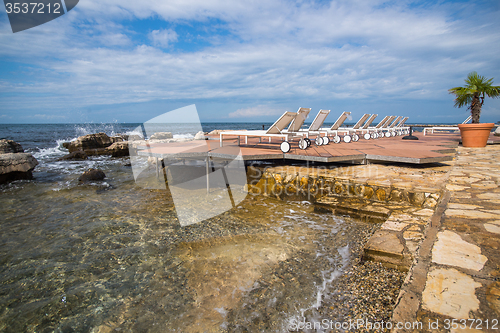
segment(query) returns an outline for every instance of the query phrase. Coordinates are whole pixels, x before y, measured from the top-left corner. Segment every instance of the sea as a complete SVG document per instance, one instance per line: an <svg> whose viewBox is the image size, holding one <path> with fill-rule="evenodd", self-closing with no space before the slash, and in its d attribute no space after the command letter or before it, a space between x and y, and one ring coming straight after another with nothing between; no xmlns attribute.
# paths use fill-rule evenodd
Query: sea
<svg viewBox="0 0 500 333"><path fill-rule="evenodd" d="M282 201L261 196L248 196L234 208L199 223L183 227L179 223L171 195L166 191L144 188L136 184L128 157L92 156L83 161L57 160L69 152L61 144L86 134L104 132L111 136L119 134L136 134L140 124L0 124L0 137L18 142L39 161L31 180L22 180L0 185L0 332L288 332L293 322L321 322L321 314L336 291L335 282L349 266L359 246L360 235L375 231L373 224L317 212L309 201ZM215 129L261 129L269 123L202 123L203 131L209 132ZM106 175L105 181L81 184L77 178L88 168L102 169ZM193 138L198 127L173 126L164 130L173 132L174 138Z"/></svg>

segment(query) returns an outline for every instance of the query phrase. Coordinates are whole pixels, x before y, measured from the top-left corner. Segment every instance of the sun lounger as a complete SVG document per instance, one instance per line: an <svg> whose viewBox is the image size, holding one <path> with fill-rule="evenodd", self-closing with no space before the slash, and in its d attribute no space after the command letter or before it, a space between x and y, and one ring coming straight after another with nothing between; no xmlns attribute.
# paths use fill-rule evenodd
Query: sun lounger
<svg viewBox="0 0 500 333"><path fill-rule="evenodd" d="M358 137L357 132L370 116L370 114L364 114L352 128L342 127L339 126L332 130L336 124L327 132L327 135L331 133L335 134L332 140L335 143L340 143L341 140L347 143L353 141L355 142L359 140L359 135ZM338 134L339 132L344 134L343 138L341 139ZM341 121L343 122L347 116Z"/></svg>
<svg viewBox="0 0 500 333"><path fill-rule="evenodd" d="M352 112L343 112L336 121L330 128L321 128L317 131L321 134L323 134L326 136L330 135L334 135L333 138L333 142L338 143L342 140L341 139L339 135L338 137L338 131L345 132L340 127L348 117L351 113Z"/></svg>
<svg viewBox="0 0 500 333"><path fill-rule="evenodd" d="M404 126L405 122L410 118L408 117L404 117L396 126L395 128L397 133L397 135L409 134L409 126Z"/></svg>
<svg viewBox="0 0 500 333"><path fill-rule="evenodd" d="M269 138L269 143L273 137L281 138L283 141L280 146L283 153L287 153L291 149L289 141L296 137L304 138L305 132L299 131L311 109L309 108L299 108L298 112L285 112L274 124L270 126L268 130L226 131L220 133L220 145L222 148L224 136L238 136L238 145L240 145L240 138L245 136L245 144L248 144L248 137L258 137L260 142L263 137ZM302 145L302 149L308 148L307 143L306 146Z"/></svg>
<svg viewBox="0 0 500 333"><path fill-rule="evenodd" d="M403 117L402 116L397 116L393 121L392 120L386 128L385 137L392 137L396 136L396 130L394 129L397 124L401 121Z"/></svg>
<svg viewBox="0 0 500 333"><path fill-rule="evenodd" d="M389 120L391 116L385 116L376 126L372 127L368 127L368 133L370 133L370 137L373 139L379 138L381 130Z"/></svg>
<svg viewBox="0 0 500 333"><path fill-rule="evenodd" d="M295 132L299 132L309 114L311 110L311 108L304 108L300 107L297 112L297 116L293 119L288 128L286 132L294 133Z"/></svg>
<svg viewBox="0 0 500 333"><path fill-rule="evenodd" d="M360 128L362 136L363 134L364 139L368 140L371 138L370 131L370 126L374 120L375 120L378 115L379 114L372 114L365 124Z"/></svg>
<svg viewBox="0 0 500 333"><path fill-rule="evenodd" d="M267 130L229 131L220 132L220 146L223 147L223 142L224 136L238 136L238 145L240 145L240 137L243 136L245 137L245 143L247 143L247 138L250 137L268 137L270 142L273 137L281 138L285 141L290 139L294 134L286 133L285 128L294 120L298 113L295 112L289 112L287 111L272 125Z"/></svg>
<svg viewBox="0 0 500 333"><path fill-rule="evenodd" d="M397 116L390 116L387 118L383 118L386 119L385 122L381 122L381 123L377 125L376 136L377 138L384 137L385 137L385 132L383 131L388 131L389 129L389 127L393 122L396 117Z"/></svg>
<svg viewBox="0 0 500 333"><path fill-rule="evenodd" d="M433 127L428 127L424 128L423 133L423 135L425 135L430 131L432 135L435 131L445 130L446 131L459 131L459 128L455 126L435 126ZM468 122L472 119L472 116L470 116L461 124L465 124Z"/></svg>
<svg viewBox="0 0 500 333"><path fill-rule="evenodd" d="M368 121L371 116L370 114L364 114L352 128L346 128L346 129L351 137L352 141L355 142L359 141L359 137L358 132L361 134L363 133L363 129L365 126L365 122L369 127ZM372 122L374 118L370 121L370 123ZM352 136L351 134L352 131Z"/></svg>
<svg viewBox="0 0 500 333"><path fill-rule="evenodd" d="M330 111L331 110L325 110L321 109L318 113L308 129L301 129L300 131L306 134L305 140L310 147L311 141L309 137L311 135L317 135L315 141L316 145L321 145L326 144L330 141L327 136L321 138L321 134L319 131ZM302 145L299 141L299 147Z"/></svg>

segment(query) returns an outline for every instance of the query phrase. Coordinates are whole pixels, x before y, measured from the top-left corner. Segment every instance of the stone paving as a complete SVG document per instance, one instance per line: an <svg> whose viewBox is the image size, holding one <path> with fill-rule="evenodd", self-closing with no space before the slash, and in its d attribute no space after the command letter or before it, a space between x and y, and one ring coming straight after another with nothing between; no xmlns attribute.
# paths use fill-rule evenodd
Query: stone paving
<svg viewBox="0 0 500 333"><path fill-rule="evenodd" d="M421 245L417 259L402 289L399 301L394 312L393 322L419 322L424 325L418 329L394 330L404 332L500 332L500 253L500 186L500 145L483 148L458 148L456 160L451 170L445 187L447 191L433 216L433 220L426 233L425 240Z"/></svg>
<svg viewBox="0 0 500 333"><path fill-rule="evenodd" d="M500 214L500 144L483 148L458 148L453 161L421 167L410 167L406 165L359 165L328 168L290 166L261 168L249 190L283 199L296 197L313 201L318 209L370 219L374 222L383 222L380 228L365 245L364 259L379 261L387 266L409 271L393 315L393 322L421 324L411 329L394 329L399 332L500 332Z"/></svg>

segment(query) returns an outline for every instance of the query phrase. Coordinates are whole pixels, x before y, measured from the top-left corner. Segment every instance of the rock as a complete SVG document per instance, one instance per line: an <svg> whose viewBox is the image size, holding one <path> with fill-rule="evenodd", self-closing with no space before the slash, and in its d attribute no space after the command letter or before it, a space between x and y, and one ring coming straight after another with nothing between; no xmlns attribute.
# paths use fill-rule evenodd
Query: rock
<svg viewBox="0 0 500 333"><path fill-rule="evenodd" d="M31 154L18 152L19 153L8 153L0 154L0 183L3 183L15 180L24 179L32 179L32 172L36 165L38 165L38 162Z"/></svg>
<svg viewBox="0 0 500 333"><path fill-rule="evenodd" d="M128 142L115 142L110 146L105 149L110 153L112 157L118 157L129 156L129 149Z"/></svg>
<svg viewBox="0 0 500 333"><path fill-rule="evenodd" d="M492 308L498 314L496 315L500 315L500 282L498 281L493 283L488 287L486 295L486 299L491 309Z"/></svg>
<svg viewBox="0 0 500 333"><path fill-rule="evenodd" d="M110 147L112 143L110 138L107 134L100 132L102 133L91 134L79 137L75 141L71 141L69 145L68 144L68 149L70 153L75 151L82 150L89 155L94 155L86 151L88 150L92 150L105 148Z"/></svg>
<svg viewBox="0 0 500 333"><path fill-rule="evenodd" d="M62 157L58 159L59 161L64 160L84 160L88 158L87 154L83 151L75 151Z"/></svg>
<svg viewBox="0 0 500 333"><path fill-rule="evenodd" d="M102 170L96 169L90 169L86 171L77 179L81 182L98 181L102 180L106 177L104 172Z"/></svg>
<svg viewBox="0 0 500 333"><path fill-rule="evenodd" d="M500 127L497 127L494 133L495 136L500 136Z"/></svg>
<svg viewBox="0 0 500 333"><path fill-rule="evenodd" d="M391 230L382 229L375 232L365 245L363 259L379 262L388 267L396 268L403 271L407 271L411 265L411 259L405 252L405 248L402 240L398 237L398 233Z"/></svg>
<svg viewBox="0 0 500 333"><path fill-rule="evenodd" d="M13 153L24 153L24 150L20 144L12 140L11 140L4 139L0 140L0 154Z"/></svg>
<svg viewBox="0 0 500 333"><path fill-rule="evenodd" d="M379 201L385 201L386 199L386 191L384 189L378 188L380 189L377 189L375 193Z"/></svg>
<svg viewBox="0 0 500 333"><path fill-rule="evenodd" d="M409 194L410 203L418 207L421 207L425 201L426 198L424 193L422 192L414 192Z"/></svg>
<svg viewBox="0 0 500 333"><path fill-rule="evenodd" d="M197 132L194 138L194 140L203 140L207 139L205 137L205 135L203 131L198 131L200 132Z"/></svg>
<svg viewBox="0 0 500 333"><path fill-rule="evenodd" d="M133 141L142 141L145 139L142 136L136 134L128 136L127 140L130 142Z"/></svg>
<svg viewBox="0 0 500 333"><path fill-rule="evenodd" d="M62 145L62 147L68 149L71 143L72 142L64 142L60 145Z"/></svg>
<svg viewBox="0 0 500 333"><path fill-rule="evenodd" d="M91 134L80 137L74 141L67 143L63 143L63 147L66 147L70 153L77 152L82 152L88 156L101 155L110 155L114 157L129 156L128 142L129 136L127 135L121 134L111 137L111 138L104 133L98 133L96 134ZM61 159L77 159L78 157L67 155Z"/></svg>
<svg viewBox="0 0 500 333"><path fill-rule="evenodd" d="M127 141L129 137L127 134L121 134L119 133L112 137L110 137L110 139L112 143L119 142Z"/></svg>
<svg viewBox="0 0 500 333"><path fill-rule="evenodd" d="M173 138L173 136L171 132L156 132L158 133L154 133L150 138L150 140L155 140L168 139Z"/></svg>

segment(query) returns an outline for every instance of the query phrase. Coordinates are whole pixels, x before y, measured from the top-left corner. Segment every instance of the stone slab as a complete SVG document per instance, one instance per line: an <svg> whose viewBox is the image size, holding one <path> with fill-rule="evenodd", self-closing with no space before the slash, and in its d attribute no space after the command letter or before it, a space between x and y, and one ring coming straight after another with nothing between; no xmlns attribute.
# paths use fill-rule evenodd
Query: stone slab
<svg viewBox="0 0 500 333"><path fill-rule="evenodd" d="M443 268L438 268L428 272L426 285L422 295L422 305L424 309L443 315L458 319L466 319L470 317L470 312L479 310L479 301L475 294L475 289L481 287L482 285L469 276L452 268L447 269Z"/></svg>
<svg viewBox="0 0 500 333"><path fill-rule="evenodd" d="M481 249L475 245L465 241L457 234L446 229L445 231L439 232L437 236L438 238L432 251L432 262L440 264L454 266L477 271L482 269L488 258L481 254Z"/></svg>
<svg viewBox="0 0 500 333"><path fill-rule="evenodd" d="M494 219L499 217L499 215L497 214L488 213L474 210L456 209L447 209L445 213L446 216L449 217L469 218L472 219Z"/></svg>
<svg viewBox="0 0 500 333"><path fill-rule="evenodd" d="M485 224L484 225L485 229L489 232L497 234L500 234L500 225L496 225L491 223L487 223Z"/></svg>

